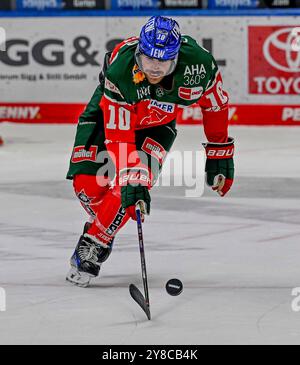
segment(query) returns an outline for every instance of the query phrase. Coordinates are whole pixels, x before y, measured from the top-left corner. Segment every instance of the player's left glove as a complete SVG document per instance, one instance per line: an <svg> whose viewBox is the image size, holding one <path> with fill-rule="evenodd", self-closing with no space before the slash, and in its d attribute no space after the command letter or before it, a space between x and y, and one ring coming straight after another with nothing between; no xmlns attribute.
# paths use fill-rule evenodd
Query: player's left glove
<svg viewBox="0 0 300 365"><path fill-rule="evenodd" d="M137 220L136 213L136 207L137 203L141 203L141 210L142 216L145 214L150 214L150 206L151 198L149 192L150 183L149 174L147 169L139 168L132 168L130 169L125 169L120 172L120 178L119 182L121 186L121 202L122 206L133 220Z"/></svg>
<svg viewBox="0 0 300 365"><path fill-rule="evenodd" d="M228 192L231 187L233 183L234 177L234 163L233 159L234 151L234 139L228 136L228 143L214 143L210 142L206 143L203 143L204 149L205 147L207 157L205 169L206 175L206 180L207 184L221 196L223 196Z"/></svg>

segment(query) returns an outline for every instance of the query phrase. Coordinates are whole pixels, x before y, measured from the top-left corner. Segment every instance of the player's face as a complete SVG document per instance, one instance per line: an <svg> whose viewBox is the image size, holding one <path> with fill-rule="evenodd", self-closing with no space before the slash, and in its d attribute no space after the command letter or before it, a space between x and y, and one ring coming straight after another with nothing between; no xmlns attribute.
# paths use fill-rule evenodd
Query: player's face
<svg viewBox="0 0 300 365"><path fill-rule="evenodd" d="M141 55L140 60L141 58L142 68L143 72L145 73L147 77L150 82L153 81L152 83L157 83L154 81L159 80L158 83L162 78L168 74L172 65L172 61L170 60L166 60L166 61L153 58L151 58L145 55Z"/></svg>

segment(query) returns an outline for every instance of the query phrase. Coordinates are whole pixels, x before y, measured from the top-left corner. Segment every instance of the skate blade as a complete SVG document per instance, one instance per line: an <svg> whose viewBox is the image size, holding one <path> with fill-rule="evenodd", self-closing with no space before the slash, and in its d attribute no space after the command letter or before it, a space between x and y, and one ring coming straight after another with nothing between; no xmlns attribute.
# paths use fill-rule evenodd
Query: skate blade
<svg viewBox="0 0 300 365"><path fill-rule="evenodd" d="M68 273L66 277L66 280L72 284L76 286L85 288L88 287L92 276L91 276L86 273L80 272L76 269L72 267Z"/></svg>

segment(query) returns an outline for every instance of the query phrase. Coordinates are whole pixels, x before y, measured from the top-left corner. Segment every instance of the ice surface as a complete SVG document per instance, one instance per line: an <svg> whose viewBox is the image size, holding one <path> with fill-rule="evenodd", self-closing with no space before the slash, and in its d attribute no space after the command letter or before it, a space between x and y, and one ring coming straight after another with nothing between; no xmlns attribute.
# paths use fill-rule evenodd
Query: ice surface
<svg viewBox="0 0 300 365"><path fill-rule="evenodd" d="M291 307L293 287L300 287L300 255L299 251L300 227L300 128L268 127L231 127L230 134L236 138L236 178L234 186L228 197L220 198L207 189L202 198L186 198L182 187L161 187L153 190L152 213L144 225L144 232L152 317L150 322L129 295L128 286L132 282L142 290L138 244L135 222L130 222L118 236L113 253L103 267L101 277L88 289L74 287L65 281L69 258L81 232L86 215L73 195L72 182L64 180L75 131L75 125L28 125L0 124L0 134L5 138L5 145L0 148L0 286L6 290L7 310L0 313L0 344L274 344L300 344L300 312L293 312ZM199 149L204 138L200 127L179 127L179 135L174 149L184 150ZM172 298L165 291L165 283L172 277L178 277L184 284L183 294Z"/></svg>

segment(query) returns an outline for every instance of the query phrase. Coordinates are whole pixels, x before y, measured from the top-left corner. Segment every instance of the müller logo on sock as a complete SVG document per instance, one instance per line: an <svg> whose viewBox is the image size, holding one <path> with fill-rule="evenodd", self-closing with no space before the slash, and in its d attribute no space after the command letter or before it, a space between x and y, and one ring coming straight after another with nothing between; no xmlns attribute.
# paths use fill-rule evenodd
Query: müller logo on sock
<svg viewBox="0 0 300 365"><path fill-rule="evenodd" d="M4 288L0 287L0 312L5 311L6 311L6 293Z"/></svg>

